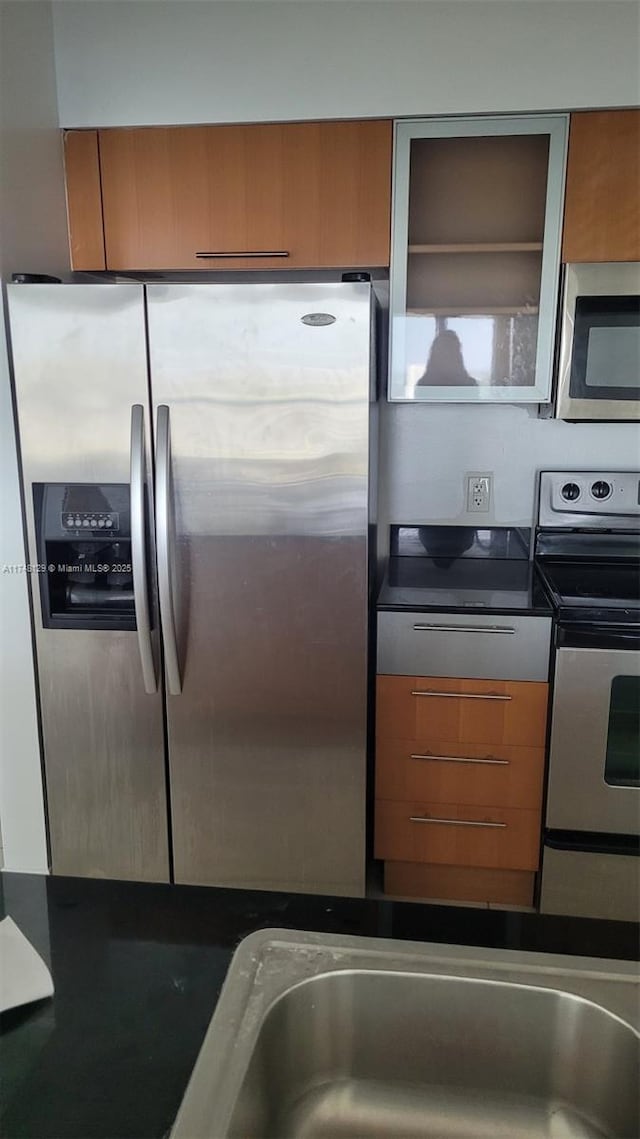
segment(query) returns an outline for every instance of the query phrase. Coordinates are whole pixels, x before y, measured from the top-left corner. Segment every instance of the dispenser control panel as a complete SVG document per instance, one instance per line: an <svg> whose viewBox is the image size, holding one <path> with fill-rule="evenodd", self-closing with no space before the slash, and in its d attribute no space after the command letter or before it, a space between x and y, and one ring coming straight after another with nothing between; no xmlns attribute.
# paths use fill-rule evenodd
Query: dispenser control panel
<svg viewBox="0 0 640 1139"><path fill-rule="evenodd" d="M64 535L100 537L121 532L128 537L129 515L128 487L121 485L78 484L65 486L58 484L56 488L50 487L49 491L50 505L58 498L58 512L56 522Z"/></svg>
<svg viewBox="0 0 640 1139"><path fill-rule="evenodd" d="M81 531L85 530L96 531L116 532L120 529L119 514L114 511L72 511L61 514L61 525L64 530L75 531Z"/></svg>

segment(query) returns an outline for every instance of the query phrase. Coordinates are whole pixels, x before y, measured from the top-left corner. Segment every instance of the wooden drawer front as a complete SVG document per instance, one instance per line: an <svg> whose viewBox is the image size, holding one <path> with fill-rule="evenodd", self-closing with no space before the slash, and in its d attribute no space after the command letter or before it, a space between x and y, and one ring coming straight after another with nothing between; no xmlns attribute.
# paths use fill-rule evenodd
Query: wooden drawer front
<svg viewBox="0 0 640 1139"><path fill-rule="evenodd" d="M114 269L197 269L208 270L389 265L392 121L388 120L361 121L104 129L99 132L107 268Z"/></svg>
<svg viewBox="0 0 640 1139"><path fill-rule="evenodd" d="M465 901L527 906L533 906L535 876L533 872L517 870L501 870L402 862L386 862L384 869L384 891L389 894L427 899L445 899L451 901Z"/></svg>
<svg viewBox="0 0 640 1139"><path fill-rule="evenodd" d="M402 802L378 800L376 804L375 831L375 857L380 859L455 865L534 870L538 869L540 840L540 811L529 810L459 806L419 802Z"/></svg>
<svg viewBox="0 0 640 1139"><path fill-rule="evenodd" d="M529 682L489 681L418 676L379 676L377 683L377 739L417 739L428 743L430 750L434 750L432 741L447 741L461 744L478 743L536 747L545 747L548 688L547 683Z"/></svg>
<svg viewBox="0 0 640 1139"><path fill-rule="evenodd" d="M463 748L443 742L432 742L427 746L413 740L393 740L379 739L376 748L376 798L407 801L416 800L444 803L541 809L545 749L499 745L468 744Z"/></svg>
<svg viewBox="0 0 640 1139"><path fill-rule="evenodd" d="M453 677L544 681L548 679L550 652L551 619L545 617L487 616L456 614L405 612L379 612L377 622L378 634L377 671L382 674L423 674Z"/></svg>

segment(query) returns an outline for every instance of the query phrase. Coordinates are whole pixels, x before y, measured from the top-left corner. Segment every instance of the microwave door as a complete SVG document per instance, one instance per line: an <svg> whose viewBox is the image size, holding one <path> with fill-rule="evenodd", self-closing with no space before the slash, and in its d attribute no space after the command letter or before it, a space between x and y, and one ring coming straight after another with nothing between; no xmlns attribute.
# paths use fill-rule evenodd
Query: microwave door
<svg viewBox="0 0 640 1139"><path fill-rule="evenodd" d="M566 268L562 323L557 417L573 420L640 420L640 266L630 263L615 265L573 265Z"/></svg>

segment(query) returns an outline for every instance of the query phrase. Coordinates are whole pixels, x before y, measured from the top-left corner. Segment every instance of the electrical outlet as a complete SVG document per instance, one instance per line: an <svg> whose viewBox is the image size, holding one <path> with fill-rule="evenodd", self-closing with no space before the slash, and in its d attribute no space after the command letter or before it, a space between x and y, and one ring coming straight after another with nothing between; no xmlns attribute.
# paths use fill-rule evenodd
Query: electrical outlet
<svg viewBox="0 0 640 1139"><path fill-rule="evenodd" d="M488 472L467 473L466 479L467 497L467 513L488 513L491 506L493 483L493 472Z"/></svg>

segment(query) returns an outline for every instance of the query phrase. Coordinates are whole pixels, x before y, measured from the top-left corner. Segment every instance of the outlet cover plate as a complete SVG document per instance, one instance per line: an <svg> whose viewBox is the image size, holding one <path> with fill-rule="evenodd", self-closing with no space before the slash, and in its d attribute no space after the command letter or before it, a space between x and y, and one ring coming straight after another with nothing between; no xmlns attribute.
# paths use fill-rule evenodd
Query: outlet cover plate
<svg viewBox="0 0 640 1139"><path fill-rule="evenodd" d="M466 508L468 513L488 513L491 509L493 486L493 472L467 472L465 476L466 496Z"/></svg>

